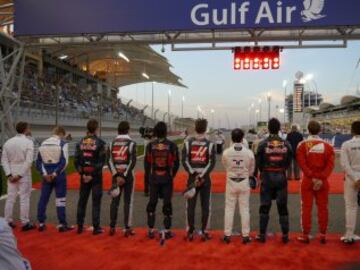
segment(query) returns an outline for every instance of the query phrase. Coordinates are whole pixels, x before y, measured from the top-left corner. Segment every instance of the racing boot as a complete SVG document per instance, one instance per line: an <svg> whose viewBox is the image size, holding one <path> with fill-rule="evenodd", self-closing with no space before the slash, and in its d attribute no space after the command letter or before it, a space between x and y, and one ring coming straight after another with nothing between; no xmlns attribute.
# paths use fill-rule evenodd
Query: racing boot
<svg viewBox="0 0 360 270"><path fill-rule="evenodd" d="M297 238L298 241L303 243L308 244L310 243L310 239L309 235L306 235L304 234L300 236Z"/></svg>
<svg viewBox="0 0 360 270"><path fill-rule="evenodd" d="M204 231L202 231L201 236L201 240L204 242L212 239L212 237L208 232Z"/></svg>
<svg viewBox="0 0 360 270"><path fill-rule="evenodd" d="M326 236L325 234L321 234L320 237L320 243L322 244L326 244L327 243Z"/></svg>
<svg viewBox="0 0 360 270"><path fill-rule="evenodd" d="M247 244L251 242L251 238L248 236L244 236L242 239L242 243L245 244Z"/></svg>
<svg viewBox="0 0 360 270"><path fill-rule="evenodd" d="M61 224L58 228L58 231L61 233L70 231L74 229L74 228L73 226L69 226L65 224Z"/></svg>
<svg viewBox="0 0 360 270"><path fill-rule="evenodd" d="M126 228L124 231L124 236L127 237L134 236L135 235L135 231L130 228Z"/></svg>
<svg viewBox="0 0 360 270"><path fill-rule="evenodd" d="M174 237L174 234L169 230L168 229L165 233L165 238L166 240L170 239Z"/></svg>
<svg viewBox="0 0 360 270"><path fill-rule="evenodd" d="M355 239L353 238L345 238L345 237L341 239L342 243L349 245L351 245L355 243Z"/></svg>
<svg viewBox="0 0 360 270"><path fill-rule="evenodd" d="M227 244L230 244L231 242L231 237L229 236L224 236L223 238L223 242Z"/></svg>
<svg viewBox="0 0 360 270"><path fill-rule="evenodd" d="M44 232L46 229L46 225L44 223L40 223L38 229L39 232Z"/></svg>
<svg viewBox="0 0 360 270"><path fill-rule="evenodd" d="M82 234L84 230L84 229L83 225L79 224L78 223L77 234Z"/></svg>
<svg viewBox="0 0 360 270"><path fill-rule="evenodd" d="M190 242L194 240L194 233L190 231L188 231L186 236L185 239L185 240L190 241Z"/></svg>
<svg viewBox="0 0 360 270"><path fill-rule="evenodd" d="M289 236L286 234L285 233L282 237L282 241L285 245L286 244L289 242Z"/></svg>
<svg viewBox="0 0 360 270"><path fill-rule="evenodd" d="M155 233L154 229L150 229L149 228L148 233L147 235L149 239L154 239L155 237Z"/></svg>
<svg viewBox="0 0 360 270"><path fill-rule="evenodd" d="M36 227L33 223L29 222L27 223L26 224L22 226L22 231L29 231L35 229L36 229Z"/></svg>
<svg viewBox="0 0 360 270"><path fill-rule="evenodd" d="M261 243L265 243L266 242L266 238L265 234L260 234L258 235L257 235L255 239L257 239L255 240Z"/></svg>
<svg viewBox="0 0 360 270"><path fill-rule="evenodd" d="M109 236L114 236L116 231L115 227L110 227L109 234Z"/></svg>
<svg viewBox="0 0 360 270"><path fill-rule="evenodd" d="M93 235L98 235L103 233L105 231L100 227L94 227L93 231Z"/></svg>

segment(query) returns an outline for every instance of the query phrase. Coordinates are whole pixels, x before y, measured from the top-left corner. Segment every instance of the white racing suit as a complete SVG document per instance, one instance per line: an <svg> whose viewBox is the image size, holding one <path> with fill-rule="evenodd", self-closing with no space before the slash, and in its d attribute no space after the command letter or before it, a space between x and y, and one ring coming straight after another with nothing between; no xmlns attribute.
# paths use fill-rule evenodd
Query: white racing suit
<svg viewBox="0 0 360 270"><path fill-rule="evenodd" d="M222 158L222 162L227 172L225 202L225 209L224 232L225 236L231 236L232 232L234 215L237 201L238 202L240 211L242 230L242 237L248 237L250 232L250 216L249 203L250 195L249 176L253 175L255 167L255 159L253 153L241 143L235 143L229 148L225 150Z"/></svg>
<svg viewBox="0 0 360 270"><path fill-rule="evenodd" d="M356 181L360 181L360 136L356 136L351 140L346 142L342 145L341 152L341 164L346 174L345 178L344 191L345 206L346 214L345 212L346 222L346 232L344 237L347 239L359 239L355 234L358 206L358 194L359 190L355 189L354 185Z"/></svg>
<svg viewBox="0 0 360 270"><path fill-rule="evenodd" d="M13 208L19 191L20 195L20 218L23 225L27 224L29 221L29 210L31 190L32 186L31 169L34 152L34 142L22 134L19 134L10 139L4 144L2 156L1 160L4 172L7 177L12 176L20 176L21 178L18 182L12 183L8 181L7 188L8 195L5 206L5 218L7 222L13 222Z"/></svg>

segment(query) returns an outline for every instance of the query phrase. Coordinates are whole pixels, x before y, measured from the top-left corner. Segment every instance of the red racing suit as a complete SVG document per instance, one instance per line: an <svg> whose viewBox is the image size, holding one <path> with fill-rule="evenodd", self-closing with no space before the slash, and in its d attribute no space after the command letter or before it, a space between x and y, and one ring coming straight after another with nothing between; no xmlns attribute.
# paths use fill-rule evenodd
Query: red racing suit
<svg viewBox="0 0 360 270"><path fill-rule="evenodd" d="M319 229L321 234L326 234L328 223L328 201L329 187L328 178L331 174L334 168L335 156L334 150L332 146L324 141L319 136L309 136L308 139L300 143L297 149L296 157L300 167L303 172L303 178L301 184L301 218L303 235L309 235L311 230L311 223L313 198L315 198L318 211L318 215ZM314 191L313 186L313 179L320 179L323 183L321 187L318 191Z"/></svg>

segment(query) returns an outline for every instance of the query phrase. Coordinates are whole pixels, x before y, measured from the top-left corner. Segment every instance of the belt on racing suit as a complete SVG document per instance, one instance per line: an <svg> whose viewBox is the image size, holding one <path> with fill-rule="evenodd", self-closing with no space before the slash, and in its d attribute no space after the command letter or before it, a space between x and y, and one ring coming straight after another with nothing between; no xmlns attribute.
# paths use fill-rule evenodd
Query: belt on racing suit
<svg viewBox="0 0 360 270"><path fill-rule="evenodd" d="M90 167L86 166L88 167L83 167L83 172L86 173L92 173L96 170L95 169L94 167Z"/></svg>
<svg viewBox="0 0 360 270"><path fill-rule="evenodd" d="M262 170L265 172L277 172L282 173L286 171L286 169L284 168L277 168L267 167Z"/></svg>
<svg viewBox="0 0 360 270"><path fill-rule="evenodd" d="M233 182L239 183L247 179L248 178L230 178L230 180L235 181Z"/></svg>
<svg viewBox="0 0 360 270"><path fill-rule="evenodd" d="M204 172L204 168L195 168L193 169L196 173L201 174Z"/></svg>
<svg viewBox="0 0 360 270"><path fill-rule="evenodd" d="M152 171L152 175L160 176L164 176L168 174L169 172L170 174L169 168L163 167L155 167L157 168L153 168Z"/></svg>

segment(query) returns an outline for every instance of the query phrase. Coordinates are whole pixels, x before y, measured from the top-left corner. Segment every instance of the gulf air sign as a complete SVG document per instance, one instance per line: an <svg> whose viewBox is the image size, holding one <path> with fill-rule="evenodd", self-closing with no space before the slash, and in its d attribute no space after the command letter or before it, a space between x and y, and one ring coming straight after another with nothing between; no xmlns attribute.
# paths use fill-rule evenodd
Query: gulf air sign
<svg viewBox="0 0 360 270"><path fill-rule="evenodd" d="M262 28L269 29L310 28L344 26L360 26L360 1L356 0L100 0L15 0L15 35L71 35L105 33L151 33L171 31L190 31L232 29L251 29Z"/></svg>
<svg viewBox="0 0 360 270"><path fill-rule="evenodd" d="M220 9L211 7L213 6L209 3L200 3L194 6L191 11L191 19L194 25L202 26L211 25L231 25L236 26L246 25L250 23L255 26L259 26L263 24L274 25L281 24L292 24L299 13L299 11L304 22L309 22L315 20L319 20L327 16L323 13L325 6L325 0L305 0L301 11L299 10L297 5L286 5L286 1L238 1L231 2L229 6Z"/></svg>

